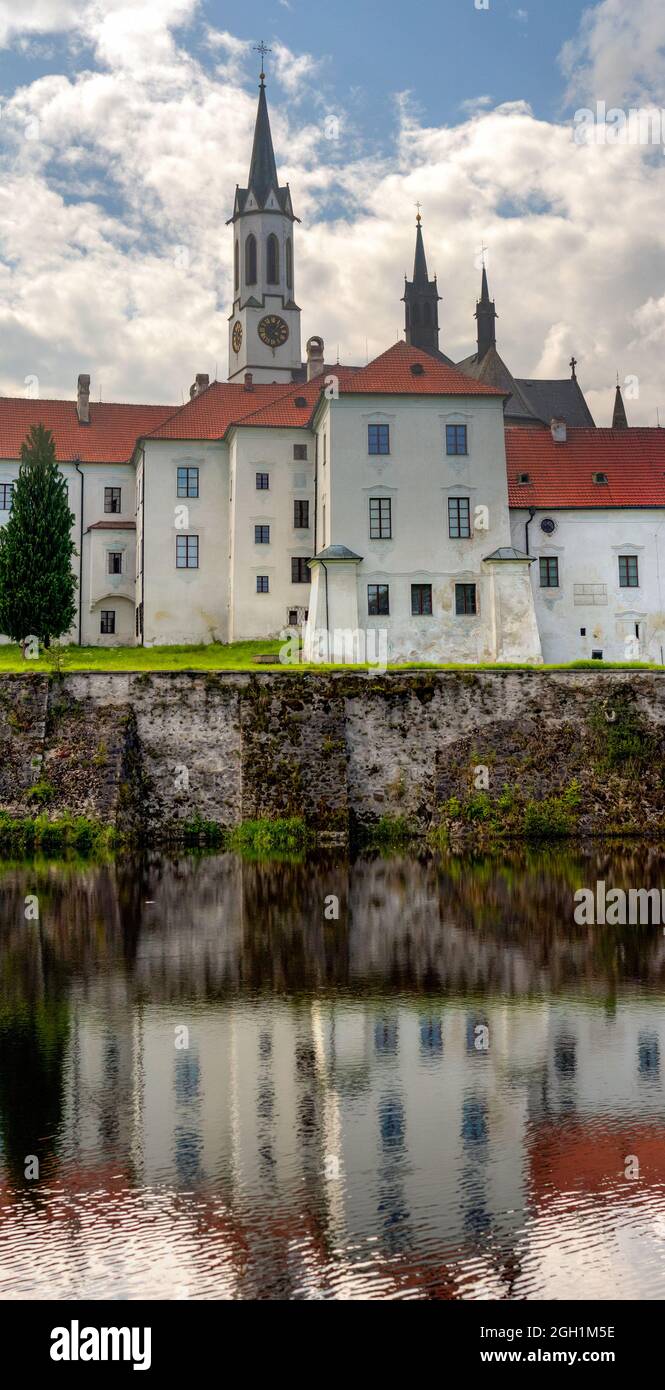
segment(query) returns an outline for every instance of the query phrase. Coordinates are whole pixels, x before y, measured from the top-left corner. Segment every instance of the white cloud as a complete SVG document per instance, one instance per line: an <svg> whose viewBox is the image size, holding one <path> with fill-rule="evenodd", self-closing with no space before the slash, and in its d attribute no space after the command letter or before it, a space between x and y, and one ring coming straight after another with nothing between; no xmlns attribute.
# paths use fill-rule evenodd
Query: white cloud
<svg viewBox="0 0 665 1390"><path fill-rule="evenodd" d="M665 229L660 211L665 197L665 160L640 147L576 146L570 126L540 120L520 101L493 110L482 97L456 128L422 127L404 96L397 101L401 137L392 157L367 155L347 111L338 142L325 140L323 118L279 96L272 66L267 87L281 178L290 182L301 225L296 230L297 297L303 308L303 337L322 332L331 355L361 362L396 339L403 323L402 278L413 264L415 201L422 200L429 268L439 274L443 350L459 359L473 348L475 300L479 289L478 248L483 240L490 246L491 289L497 300L499 348L516 375L566 375L572 351L598 423L610 421L616 369L640 378L640 400L629 405L631 423L654 423L662 398L659 356L665 337ZM228 34L207 35L222 68L208 72L170 26L195 15L189 0L173 0L135 17L124 44L122 4L89 7L90 37L98 62L72 76L51 74L16 91L3 110L6 149L0 182L0 390L20 394L26 374L38 375L43 395L73 394L77 372L88 369L106 398L179 401L198 370L225 375L232 236L227 226L235 184L247 178L257 93L244 89L247 43ZM315 61L278 50L271 60L288 82L316 85ZM24 132L37 119L39 139L26 139Z"/></svg>
<svg viewBox="0 0 665 1390"><path fill-rule="evenodd" d="M604 0L583 12L578 34L564 45L560 58L562 68L568 80L568 99L589 101L604 100L610 106L661 100L665 86L665 7L662 0Z"/></svg>

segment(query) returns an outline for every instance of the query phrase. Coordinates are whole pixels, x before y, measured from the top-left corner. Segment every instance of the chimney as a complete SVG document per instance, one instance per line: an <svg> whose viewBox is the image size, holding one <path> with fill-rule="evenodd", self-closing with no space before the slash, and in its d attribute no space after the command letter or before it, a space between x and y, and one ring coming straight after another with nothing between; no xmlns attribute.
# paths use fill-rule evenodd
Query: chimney
<svg viewBox="0 0 665 1390"><path fill-rule="evenodd" d="M566 422L560 419L554 418L551 421L551 431L554 442L559 443L565 443L567 440L567 426Z"/></svg>
<svg viewBox="0 0 665 1390"><path fill-rule="evenodd" d="M209 374L203 373L198 373L193 384L190 388L190 399L191 399L200 394L209 386Z"/></svg>
<svg viewBox="0 0 665 1390"><path fill-rule="evenodd" d="M90 424L90 374L79 374L77 386L77 415L80 424Z"/></svg>
<svg viewBox="0 0 665 1390"><path fill-rule="evenodd" d="M313 336L308 339L306 346L307 360L307 380L309 381L320 374L324 371L324 342L322 338L318 336Z"/></svg>
<svg viewBox="0 0 665 1390"><path fill-rule="evenodd" d="M250 372L245 372L244 377L244 390L250 392L254 389L253 386L253 374Z"/></svg>

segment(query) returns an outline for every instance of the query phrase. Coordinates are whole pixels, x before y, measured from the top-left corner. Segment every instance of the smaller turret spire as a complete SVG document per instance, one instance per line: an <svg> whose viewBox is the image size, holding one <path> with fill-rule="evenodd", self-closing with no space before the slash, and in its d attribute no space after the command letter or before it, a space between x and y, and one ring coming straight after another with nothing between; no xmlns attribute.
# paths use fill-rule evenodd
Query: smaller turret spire
<svg viewBox="0 0 665 1390"><path fill-rule="evenodd" d="M481 296L478 302L475 315L477 322L477 360L480 362L491 348L496 346L496 336L495 321L497 317L494 300L490 300L486 268L483 254L483 263L481 289Z"/></svg>
<svg viewBox="0 0 665 1390"><path fill-rule="evenodd" d="M629 429L627 416L618 377L617 374L617 382L612 427L614 429Z"/></svg>
<svg viewBox="0 0 665 1390"><path fill-rule="evenodd" d="M422 220L419 202L417 206L416 233L413 278L410 283L405 276L405 290L403 298L405 305L405 335L407 344L425 351L437 353L439 348L438 303L441 297L438 293L436 277L429 279L422 227Z"/></svg>

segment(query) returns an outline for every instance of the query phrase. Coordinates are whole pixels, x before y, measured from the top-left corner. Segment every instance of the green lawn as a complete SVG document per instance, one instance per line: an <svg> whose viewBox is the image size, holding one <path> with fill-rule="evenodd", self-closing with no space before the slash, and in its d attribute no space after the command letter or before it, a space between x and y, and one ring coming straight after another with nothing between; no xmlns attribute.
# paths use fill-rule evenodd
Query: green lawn
<svg viewBox="0 0 665 1390"><path fill-rule="evenodd" d="M326 665L279 665L279 652L282 642L278 638L225 644L216 643L196 646L126 647L107 648L70 646L61 649L62 671L166 671L189 670L217 671L278 670L285 672L309 671L322 673L333 670L361 670L367 668ZM440 670L470 672L499 670L536 671L569 670L641 670L664 671L664 667L642 662L611 663L592 661L579 661L569 664L532 667L521 664L474 664L466 665L424 662L389 666L390 671ZM25 660L17 645L0 645L0 674L47 673L55 669L53 661L43 657L38 660ZM272 663L257 662L256 657L269 655L274 658Z"/></svg>

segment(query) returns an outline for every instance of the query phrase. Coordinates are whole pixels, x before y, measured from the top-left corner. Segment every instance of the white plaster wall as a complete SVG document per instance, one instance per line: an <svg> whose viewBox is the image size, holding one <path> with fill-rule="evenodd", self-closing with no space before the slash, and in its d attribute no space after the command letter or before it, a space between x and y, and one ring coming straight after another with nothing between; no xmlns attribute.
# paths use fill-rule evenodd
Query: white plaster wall
<svg viewBox="0 0 665 1390"><path fill-rule="evenodd" d="M326 503L327 544L344 544L364 558L357 571L360 626L387 628L390 659L482 660L491 658L490 577L482 568L481 559L499 546L510 544L503 418L500 400L450 397L356 397L345 395L324 405L318 425L319 431L327 430L329 463L324 470L319 452L320 520ZM488 530L475 529L469 540L451 540L448 533L448 496L468 496L472 519L478 506L487 508ZM392 540L376 541L369 537L369 498L382 496L392 498ZM474 617L458 617L455 612L455 582L476 583L479 613ZM390 584L390 618L367 616L367 584ZM390 456L369 456L367 445L367 424L383 422L390 424ZM446 455L445 426L456 423L467 425L469 454L461 458ZM432 583L433 616L414 617L411 613L411 583Z"/></svg>
<svg viewBox="0 0 665 1390"><path fill-rule="evenodd" d="M537 558L532 568L532 582L545 663L590 659L593 650L602 650L604 660L626 660L626 636L634 636L636 622L640 628L639 657L661 663L665 649L665 512L661 509L604 509L537 510L529 529L530 552ZM638 558L639 588L619 588L618 554L635 554ZM541 556L557 556L559 561L559 589L541 589L538 562ZM513 544L525 549L526 508L511 511ZM556 530L550 537L542 531L540 523L546 516L556 520ZM604 591L575 595L575 585L604 586Z"/></svg>
<svg viewBox="0 0 665 1390"><path fill-rule="evenodd" d="M310 597L310 583L291 583L291 558L295 556L311 558L314 552L314 437L308 430L239 428L234 433L231 443L231 491L232 563L230 640L249 639L279 634L287 625L289 609L308 609ZM309 501L310 526L306 529L294 527L294 503L296 499ZM254 544L254 529L257 524L270 525L270 543ZM268 575L271 588L267 594L256 593L257 575ZM267 472L270 477L269 491L256 489L256 472ZM307 461L294 460L294 445L307 444Z"/></svg>
<svg viewBox="0 0 665 1390"><path fill-rule="evenodd" d="M228 557L229 479L228 446L222 442L146 441L144 461L145 538L144 543L144 645L197 643L228 640ZM176 535L199 536L199 568L176 569ZM186 499L177 497L177 467L186 465L199 468L199 497ZM188 518L177 508L188 508ZM188 520L188 525L176 526L181 520Z"/></svg>

